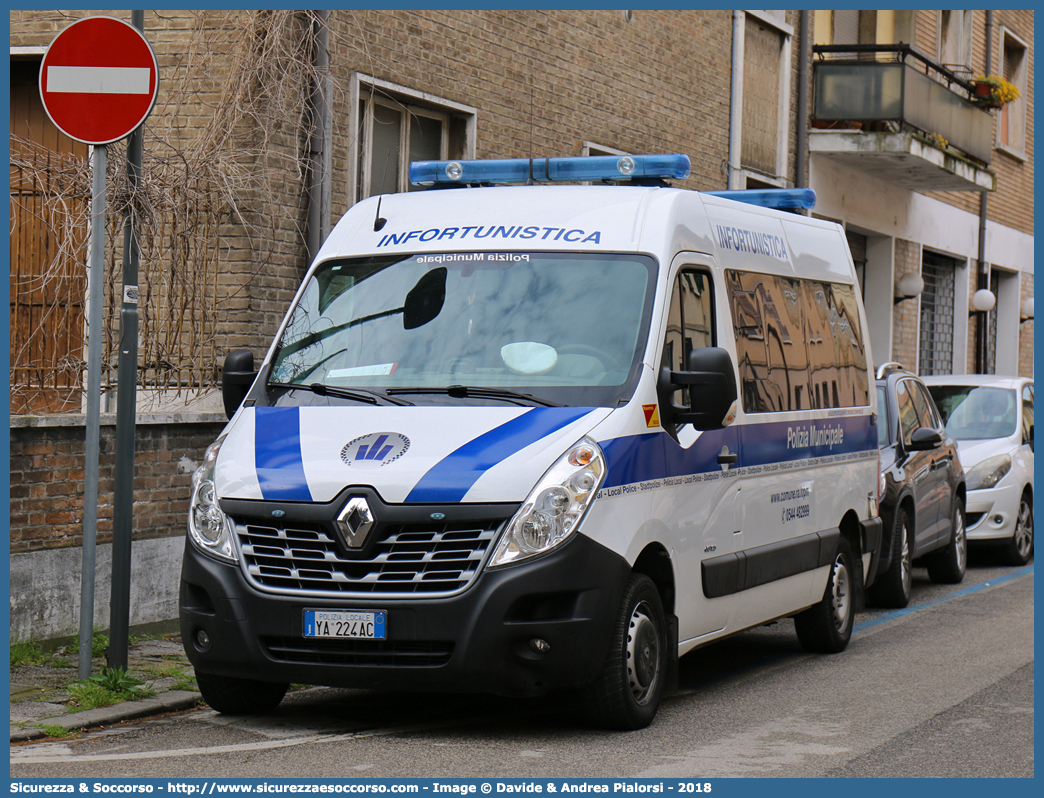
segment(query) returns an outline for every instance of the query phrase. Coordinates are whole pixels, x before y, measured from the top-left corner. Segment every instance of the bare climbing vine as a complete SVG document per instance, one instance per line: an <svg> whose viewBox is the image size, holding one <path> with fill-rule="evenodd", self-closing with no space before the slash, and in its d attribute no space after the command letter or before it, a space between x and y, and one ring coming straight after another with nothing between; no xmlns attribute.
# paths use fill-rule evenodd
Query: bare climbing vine
<svg viewBox="0 0 1044 798"><path fill-rule="evenodd" d="M136 190L127 178L126 141L108 146L105 312L102 387L115 388L122 289L125 215L134 211L139 248L139 388L158 403L197 394L214 385L218 317L254 275L262 273L299 213L277 204L289 185L300 185L308 165L309 93L316 82L312 51L316 21L311 11L156 11L146 18L146 33L157 52L162 76L159 99L144 127L143 166ZM79 412L85 379L87 285L91 171L87 159L57 153L27 139L12 136L12 412ZM228 278L229 265L239 270L234 280Z"/></svg>

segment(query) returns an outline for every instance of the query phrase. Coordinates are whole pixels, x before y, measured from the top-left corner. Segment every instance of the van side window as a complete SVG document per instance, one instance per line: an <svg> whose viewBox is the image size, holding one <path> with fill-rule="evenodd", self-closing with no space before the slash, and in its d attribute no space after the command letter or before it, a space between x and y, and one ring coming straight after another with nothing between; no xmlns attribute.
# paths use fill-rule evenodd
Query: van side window
<svg viewBox="0 0 1044 798"><path fill-rule="evenodd" d="M712 308L712 293L709 279L705 273L687 269L679 272L669 304L663 358L663 364L676 371L687 369L688 353L696 348L714 346ZM682 402L680 391L675 393L675 402Z"/></svg>
<svg viewBox="0 0 1044 798"><path fill-rule="evenodd" d="M808 353L802 334L805 313L800 281L778 276L774 307L776 314L768 319L770 323L774 320L778 325L775 331L769 328L769 349L770 379L776 384L781 396L788 398L781 409L792 410L809 409L813 406L809 389Z"/></svg>
<svg viewBox="0 0 1044 798"><path fill-rule="evenodd" d="M858 315L858 302L853 286L729 270L725 277L732 312L744 409L748 413L867 406L869 402L869 384L866 368L866 357Z"/></svg>
<svg viewBox="0 0 1044 798"><path fill-rule="evenodd" d="M768 386L768 358L763 307L764 301L764 281L774 279L766 275L743 273L729 269L726 273L726 282L733 319L740 383L744 409L748 412L765 412L772 409L772 391Z"/></svg>

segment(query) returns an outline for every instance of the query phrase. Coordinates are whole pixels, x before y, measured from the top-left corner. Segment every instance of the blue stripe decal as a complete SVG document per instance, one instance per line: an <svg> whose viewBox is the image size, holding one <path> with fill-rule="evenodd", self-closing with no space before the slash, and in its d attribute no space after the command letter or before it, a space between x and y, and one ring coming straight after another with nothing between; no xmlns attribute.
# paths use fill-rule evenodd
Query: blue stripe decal
<svg viewBox="0 0 1044 798"><path fill-rule="evenodd" d="M263 498L267 500L294 501L313 501L305 477L301 447L299 407L257 407L255 411L255 467Z"/></svg>
<svg viewBox="0 0 1044 798"><path fill-rule="evenodd" d="M541 407L532 409L506 423L487 432L454 451L430 469L418 482L406 498L405 503L436 503L459 502L485 472L527 446L568 425L591 412L591 408L559 407L545 408Z"/></svg>
<svg viewBox="0 0 1044 798"><path fill-rule="evenodd" d="M729 470L833 456L861 456L877 452L877 429L869 423L869 416L848 416L822 420L752 423L704 432L689 449L684 449L663 431L613 439L601 443L607 462L607 476L602 489L646 481L703 473L721 473L717 457L725 445L740 458Z"/></svg>

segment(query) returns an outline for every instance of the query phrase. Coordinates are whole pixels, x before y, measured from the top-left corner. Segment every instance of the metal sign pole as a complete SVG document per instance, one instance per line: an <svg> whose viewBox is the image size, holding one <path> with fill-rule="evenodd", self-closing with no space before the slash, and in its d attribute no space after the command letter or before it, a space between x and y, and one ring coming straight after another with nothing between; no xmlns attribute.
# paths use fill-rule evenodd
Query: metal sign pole
<svg viewBox="0 0 1044 798"><path fill-rule="evenodd" d="M48 117L63 134L95 147L93 165L87 407L84 492L83 563L81 581L79 672L83 679L90 675L93 632L98 485L105 206L106 145L130 136L127 154L131 204L125 219L124 269L118 367L118 400L114 478L112 579L108 668L126 668L128 654L131 535L133 524L133 507L138 329L137 294L139 252L135 218L142 159L142 126L156 102L159 84L159 68L154 50L144 36L144 10L132 11L132 24L107 16L88 16L70 24L53 39L42 58L39 79L40 98Z"/></svg>
<svg viewBox="0 0 1044 798"><path fill-rule="evenodd" d="M93 150L92 179L91 232L89 283L87 391L85 460L84 465L84 491L78 674L82 680L91 676L96 562L96 541L98 504L102 323L104 294L103 276L105 234L107 145L96 145Z"/></svg>
<svg viewBox="0 0 1044 798"><path fill-rule="evenodd" d="M141 126L130 135L127 156L127 172L131 201L125 217L123 269L123 286L117 385L117 408L114 477L112 576L110 603L110 642L107 652L107 668L126 670L128 666L131 563L131 539L133 528L133 500L138 332L138 278L139 250L137 237L136 198L142 165L143 130ZM144 25L144 11L132 11L132 24L140 31Z"/></svg>

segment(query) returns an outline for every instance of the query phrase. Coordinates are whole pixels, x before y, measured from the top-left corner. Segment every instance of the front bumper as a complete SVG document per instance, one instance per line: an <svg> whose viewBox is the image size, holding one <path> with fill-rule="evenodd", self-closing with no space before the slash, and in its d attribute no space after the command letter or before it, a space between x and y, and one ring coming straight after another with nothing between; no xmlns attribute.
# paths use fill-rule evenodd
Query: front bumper
<svg viewBox="0 0 1044 798"><path fill-rule="evenodd" d="M988 489L968 491L966 513L967 537L970 542L995 540L999 541L1012 539L1017 524L1022 488L1016 484L1005 484L1006 480L1002 480L998 486Z"/></svg>
<svg viewBox="0 0 1044 798"><path fill-rule="evenodd" d="M492 693L516 696L531 696L585 685L599 673L607 654L613 623L630 569L624 559L578 532L569 542L546 555L517 565L482 572L468 589L452 598L388 600L378 597L324 599L263 593L248 584L239 567L215 562L186 541L180 595L181 636L192 666L200 672L251 679L344 687ZM387 640L320 640L302 637L304 609L386 610ZM548 642L548 650L540 653L531 643L535 638ZM200 644L201 630L210 645Z"/></svg>

